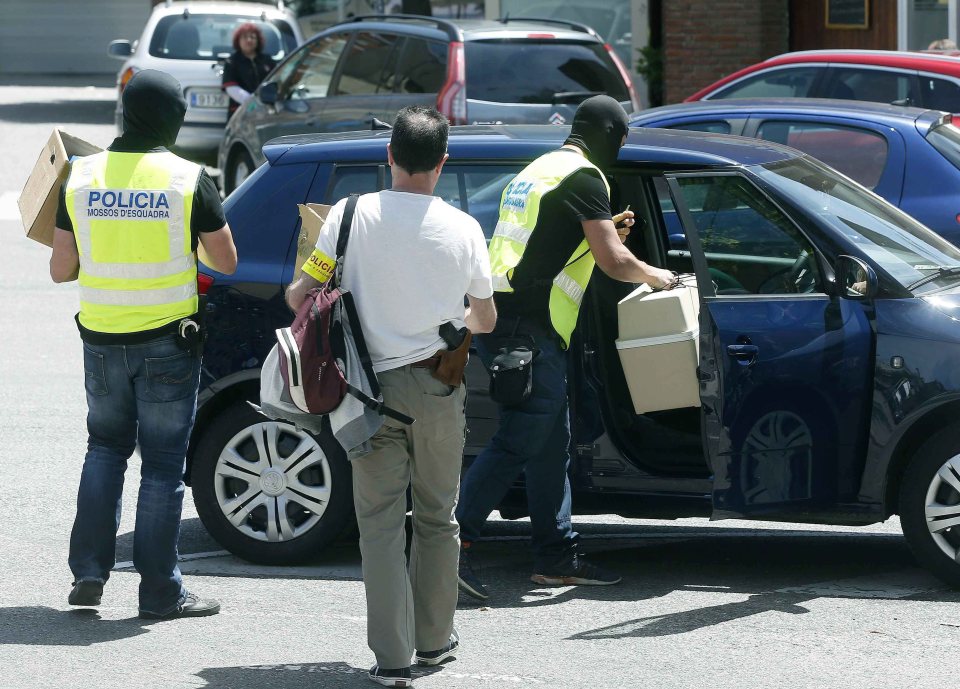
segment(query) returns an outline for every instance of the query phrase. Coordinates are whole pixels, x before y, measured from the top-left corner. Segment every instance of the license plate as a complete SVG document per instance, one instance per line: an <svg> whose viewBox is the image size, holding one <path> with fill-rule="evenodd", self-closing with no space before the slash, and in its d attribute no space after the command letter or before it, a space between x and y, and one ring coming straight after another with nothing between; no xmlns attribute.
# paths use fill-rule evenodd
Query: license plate
<svg viewBox="0 0 960 689"><path fill-rule="evenodd" d="M197 91L195 90L190 92L189 102L191 107L198 108L226 108L228 103L228 97L225 93L218 91Z"/></svg>

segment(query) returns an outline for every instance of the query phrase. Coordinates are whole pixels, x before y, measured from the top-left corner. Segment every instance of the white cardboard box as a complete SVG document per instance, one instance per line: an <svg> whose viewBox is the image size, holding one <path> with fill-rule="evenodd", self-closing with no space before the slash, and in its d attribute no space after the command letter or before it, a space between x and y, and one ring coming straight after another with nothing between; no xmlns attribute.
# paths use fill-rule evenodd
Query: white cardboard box
<svg viewBox="0 0 960 689"><path fill-rule="evenodd" d="M616 344L636 414L641 414L654 411L700 406L699 383L696 372L699 361L699 298L695 280L690 276L683 278L683 286L671 290L654 292L644 285L633 292L618 303L619 337Z"/></svg>
<svg viewBox="0 0 960 689"><path fill-rule="evenodd" d="M85 156L100 152L102 148L55 128L45 145L19 197L18 203L26 236L47 246L52 246L60 187L68 176L70 158L74 156Z"/></svg>

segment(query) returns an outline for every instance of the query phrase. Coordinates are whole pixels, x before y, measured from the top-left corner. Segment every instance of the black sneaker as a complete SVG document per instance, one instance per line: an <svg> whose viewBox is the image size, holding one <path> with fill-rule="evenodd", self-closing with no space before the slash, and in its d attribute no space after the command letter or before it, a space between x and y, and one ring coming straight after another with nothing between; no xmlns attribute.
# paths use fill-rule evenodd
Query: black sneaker
<svg viewBox="0 0 960 689"><path fill-rule="evenodd" d="M96 580L83 580L75 583L68 597L68 604L75 606L94 607L100 605L104 584L103 582Z"/></svg>
<svg viewBox="0 0 960 689"><path fill-rule="evenodd" d="M490 597L488 591L474 570L471 561L472 557L467 549L461 548L460 553L458 572L458 584L461 591L478 600L486 600Z"/></svg>
<svg viewBox="0 0 960 689"><path fill-rule="evenodd" d="M533 574L531 580L536 583L549 586L588 585L600 586L618 584L622 578L617 574L587 562L581 555L575 554L572 558L564 560L556 566Z"/></svg>
<svg viewBox="0 0 960 689"><path fill-rule="evenodd" d="M449 643L440 650L423 652L417 651L415 657L417 664L424 666L436 666L448 659L455 658L460 646L459 635L455 629L450 637Z"/></svg>
<svg viewBox="0 0 960 689"><path fill-rule="evenodd" d="M213 599L202 599L193 593L187 593L185 601L179 606L171 612L162 615L148 611L140 610L139 617L143 619L163 620L174 619L184 617L193 617L212 616L220 612L220 606L219 602Z"/></svg>
<svg viewBox="0 0 960 689"><path fill-rule="evenodd" d="M369 671L368 676L371 680L384 686L404 688L413 686L413 682L410 667L394 669L384 669L375 664Z"/></svg>

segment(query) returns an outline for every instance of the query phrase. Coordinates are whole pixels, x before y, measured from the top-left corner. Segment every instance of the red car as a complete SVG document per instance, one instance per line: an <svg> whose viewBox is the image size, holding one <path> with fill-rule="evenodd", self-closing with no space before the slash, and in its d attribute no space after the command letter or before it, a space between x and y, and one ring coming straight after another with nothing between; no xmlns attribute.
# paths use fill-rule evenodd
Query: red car
<svg viewBox="0 0 960 689"><path fill-rule="evenodd" d="M956 113L960 111L960 57L951 54L870 50L815 50L787 53L742 69L704 88L684 100L691 101L734 98L775 97L813 97L882 102L922 107Z"/></svg>

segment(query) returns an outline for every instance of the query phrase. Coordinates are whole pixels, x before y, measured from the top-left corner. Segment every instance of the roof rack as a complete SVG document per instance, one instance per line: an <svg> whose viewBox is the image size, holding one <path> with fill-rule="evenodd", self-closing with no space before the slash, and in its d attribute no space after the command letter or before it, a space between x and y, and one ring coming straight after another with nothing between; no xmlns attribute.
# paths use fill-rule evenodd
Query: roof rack
<svg viewBox="0 0 960 689"><path fill-rule="evenodd" d="M452 22L427 16L403 14L389 14L385 15L361 15L352 17L336 24L340 25L357 22L372 21L392 21L396 20L409 21L415 21L435 26L438 29L446 33L448 37L452 41L463 42L463 34L459 27Z"/></svg>
<svg viewBox="0 0 960 689"><path fill-rule="evenodd" d="M584 24L560 19L537 17L529 17L523 16L517 17L513 17L508 14L496 20L501 23L506 24L513 21L524 21L557 25L572 29L576 31L589 34L599 39L599 34L592 28Z"/></svg>

